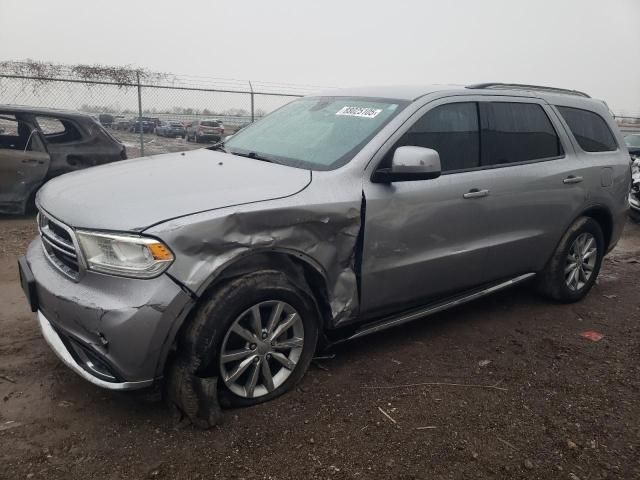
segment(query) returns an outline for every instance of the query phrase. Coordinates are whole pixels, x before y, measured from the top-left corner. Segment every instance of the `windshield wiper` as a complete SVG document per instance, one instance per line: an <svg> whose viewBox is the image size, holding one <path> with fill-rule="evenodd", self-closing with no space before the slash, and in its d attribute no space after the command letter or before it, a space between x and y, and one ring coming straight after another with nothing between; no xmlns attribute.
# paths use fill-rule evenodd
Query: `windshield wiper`
<svg viewBox="0 0 640 480"><path fill-rule="evenodd" d="M267 162L272 163L278 163L278 162L260 155L254 152L243 153L232 151L228 153L235 155L253 159Z"/></svg>
<svg viewBox="0 0 640 480"><path fill-rule="evenodd" d="M210 150L214 150L221 151L225 153L230 153L225 147L225 142L223 141L221 141L207 148Z"/></svg>

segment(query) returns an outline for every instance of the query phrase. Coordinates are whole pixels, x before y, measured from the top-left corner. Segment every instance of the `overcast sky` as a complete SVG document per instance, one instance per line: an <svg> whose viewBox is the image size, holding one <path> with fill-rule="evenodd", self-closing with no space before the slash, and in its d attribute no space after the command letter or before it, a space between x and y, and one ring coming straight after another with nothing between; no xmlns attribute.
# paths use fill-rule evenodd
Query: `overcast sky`
<svg viewBox="0 0 640 480"><path fill-rule="evenodd" d="M640 115L640 0L411 0L324 0L315 2L296 0L165 1L77 0L0 0L0 59L30 59L70 63L92 63L140 66L154 71L301 84L340 86L387 84L466 83L496 81L542 84L582 90L607 101L614 112Z"/></svg>

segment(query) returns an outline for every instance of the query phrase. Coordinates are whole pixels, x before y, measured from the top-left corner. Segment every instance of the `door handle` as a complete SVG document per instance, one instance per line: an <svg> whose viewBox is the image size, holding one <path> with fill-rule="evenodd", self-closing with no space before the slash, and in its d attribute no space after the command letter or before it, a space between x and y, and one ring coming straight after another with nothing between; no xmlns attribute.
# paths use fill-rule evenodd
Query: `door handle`
<svg viewBox="0 0 640 480"><path fill-rule="evenodd" d="M562 181L565 184L575 184L579 183L583 181L583 177L579 176L570 175Z"/></svg>
<svg viewBox="0 0 640 480"><path fill-rule="evenodd" d="M483 189L481 190L476 188L472 188L468 193L463 194L463 198L468 199L478 198L485 197L489 195L489 190L487 189Z"/></svg>

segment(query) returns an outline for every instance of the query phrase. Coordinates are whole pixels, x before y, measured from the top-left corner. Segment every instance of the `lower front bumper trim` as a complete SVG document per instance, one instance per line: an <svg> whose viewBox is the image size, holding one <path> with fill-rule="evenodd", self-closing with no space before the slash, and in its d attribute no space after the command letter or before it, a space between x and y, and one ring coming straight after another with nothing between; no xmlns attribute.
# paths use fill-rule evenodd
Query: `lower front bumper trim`
<svg viewBox="0 0 640 480"><path fill-rule="evenodd" d="M139 389L151 386L154 380L153 379L131 382L109 382L98 378L90 374L79 365L67 349L59 335L53 328L48 320L42 312L38 311L37 315L39 324L43 335L47 343L63 363L83 378L93 384L106 389L115 390L130 390Z"/></svg>

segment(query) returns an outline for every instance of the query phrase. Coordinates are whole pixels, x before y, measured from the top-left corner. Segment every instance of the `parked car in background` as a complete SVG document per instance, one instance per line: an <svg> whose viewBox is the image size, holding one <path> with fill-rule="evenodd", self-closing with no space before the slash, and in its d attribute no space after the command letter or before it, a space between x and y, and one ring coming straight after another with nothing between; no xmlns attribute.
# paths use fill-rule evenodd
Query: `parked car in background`
<svg viewBox="0 0 640 480"><path fill-rule="evenodd" d="M640 133L635 133L631 134L625 134L624 139L626 145L628 149L631 154L640 157Z"/></svg>
<svg viewBox="0 0 640 480"><path fill-rule="evenodd" d="M107 130L90 116L79 112L17 106L3 105L0 108L0 124L3 130L0 134L0 212L24 214L33 202L36 190L46 181L61 174L93 166L112 162L126 158L126 148L112 136Z"/></svg>
<svg viewBox="0 0 640 480"><path fill-rule="evenodd" d="M617 126L603 103L579 92L527 85L482 84L465 87L442 86L347 89L295 100L225 142L205 149L156 156L79 172L50 181L38 194L40 233L19 263L24 289L46 340L71 369L98 386L121 390L147 387L164 377L169 383L168 391L181 391L203 412L214 391L224 406L246 406L270 400L295 387L310 364L317 346L358 338L451 308L528 280L553 301L576 302L585 297L596 281L603 258L618 242L626 220L630 179L628 154ZM220 128L204 120L190 128Z"/></svg>
<svg viewBox="0 0 640 480"><path fill-rule="evenodd" d="M158 136L169 137L174 138L178 137L185 138L186 130L182 122L176 121L163 121L156 127L155 131Z"/></svg>
<svg viewBox="0 0 640 480"><path fill-rule="evenodd" d="M224 128L219 121L212 119L195 120L189 124L186 129L186 137L187 141L195 141L196 143L207 142L219 142L224 134Z"/></svg>
<svg viewBox="0 0 640 480"><path fill-rule="evenodd" d="M632 182L629 197L629 203L630 207L629 214L630 218L636 223L640 223L640 133L636 134L626 134L624 140L630 155L631 159Z"/></svg>
<svg viewBox="0 0 640 480"><path fill-rule="evenodd" d="M150 119L143 117L141 118L139 117L132 120L129 124L129 129L128 127L129 132L134 133L138 133L142 130L143 133L153 133L155 129L155 123Z"/></svg>
<svg viewBox="0 0 640 480"><path fill-rule="evenodd" d="M110 114L99 114L98 117L100 123L104 126L108 128L110 128L112 125L114 121L114 116Z"/></svg>
<svg viewBox="0 0 640 480"><path fill-rule="evenodd" d="M129 120L125 118L117 118L112 124L111 128L114 130L118 130L125 131L129 130L129 128L131 124L131 120Z"/></svg>

